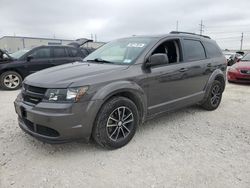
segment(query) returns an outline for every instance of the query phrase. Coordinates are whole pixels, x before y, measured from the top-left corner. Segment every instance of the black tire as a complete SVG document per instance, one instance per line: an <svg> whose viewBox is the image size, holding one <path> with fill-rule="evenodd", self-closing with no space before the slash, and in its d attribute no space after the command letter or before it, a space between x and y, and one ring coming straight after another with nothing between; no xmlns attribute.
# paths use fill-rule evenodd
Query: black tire
<svg viewBox="0 0 250 188"><path fill-rule="evenodd" d="M2 73L0 77L0 85L2 89L7 90L14 90L19 89L22 85L22 80L23 82L21 75L14 71L7 71L3 73ZM9 83L5 81L8 79L11 81Z"/></svg>
<svg viewBox="0 0 250 188"><path fill-rule="evenodd" d="M222 83L216 80L215 80L212 85L209 91L208 96L206 100L201 106L205 109L211 111L217 109L220 104L222 97L223 87Z"/></svg>
<svg viewBox="0 0 250 188"><path fill-rule="evenodd" d="M96 142L103 147L110 149L116 149L122 147L128 143L133 137L139 124L139 114L136 106L130 99L123 97L114 97L107 101L102 107L97 116L94 127L92 132L92 136ZM120 121L113 121L118 119ZM133 115L128 115L131 114Z"/></svg>

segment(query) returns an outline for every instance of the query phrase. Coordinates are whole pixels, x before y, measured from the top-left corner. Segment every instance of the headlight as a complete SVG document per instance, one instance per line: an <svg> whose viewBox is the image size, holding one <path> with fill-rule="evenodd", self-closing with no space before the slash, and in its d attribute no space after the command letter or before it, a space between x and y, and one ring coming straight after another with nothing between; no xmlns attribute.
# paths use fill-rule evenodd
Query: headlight
<svg viewBox="0 0 250 188"><path fill-rule="evenodd" d="M63 89L48 89L45 94L45 99L46 101L63 102L78 102L83 95L85 95L85 94L88 89L88 87L86 86L84 87L71 88Z"/></svg>

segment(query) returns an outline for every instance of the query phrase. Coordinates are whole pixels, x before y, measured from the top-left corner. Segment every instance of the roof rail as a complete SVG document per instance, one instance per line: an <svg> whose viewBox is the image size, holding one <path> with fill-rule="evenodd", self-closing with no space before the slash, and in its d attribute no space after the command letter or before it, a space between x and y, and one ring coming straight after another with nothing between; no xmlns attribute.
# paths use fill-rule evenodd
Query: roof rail
<svg viewBox="0 0 250 188"><path fill-rule="evenodd" d="M196 34L194 33L187 32L175 31L171 31L170 34L187 34L199 36L206 38L211 39L209 36Z"/></svg>

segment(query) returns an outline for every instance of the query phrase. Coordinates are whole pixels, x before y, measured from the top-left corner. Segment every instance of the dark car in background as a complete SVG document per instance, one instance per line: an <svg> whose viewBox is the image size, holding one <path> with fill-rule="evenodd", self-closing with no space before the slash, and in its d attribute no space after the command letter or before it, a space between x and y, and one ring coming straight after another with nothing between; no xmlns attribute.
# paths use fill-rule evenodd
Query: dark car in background
<svg viewBox="0 0 250 188"><path fill-rule="evenodd" d="M4 53L2 60L0 60L0 85L2 89L9 90L14 90L20 88L23 80L25 77L33 73L41 70L47 68L76 61L80 61L92 51L82 48L78 48L71 46L40 46L29 50L31 49L24 49L11 54Z"/></svg>
<svg viewBox="0 0 250 188"><path fill-rule="evenodd" d="M250 54L246 54L243 58L236 63L228 69L227 76L229 82L235 82L246 83L250 83Z"/></svg>

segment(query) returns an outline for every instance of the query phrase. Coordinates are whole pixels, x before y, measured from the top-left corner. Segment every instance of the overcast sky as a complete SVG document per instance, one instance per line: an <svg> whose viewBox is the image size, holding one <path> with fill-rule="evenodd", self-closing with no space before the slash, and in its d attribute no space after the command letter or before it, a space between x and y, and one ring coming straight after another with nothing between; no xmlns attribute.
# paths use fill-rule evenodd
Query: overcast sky
<svg viewBox="0 0 250 188"><path fill-rule="evenodd" d="M239 49L241 33L244 32L244 39L243 48L250 49L250 0L190 0L180 1L158 0L0 0L0 37L7 35L42 37L53 37L67 39L86 38L90 38L92 33L97 35L97 40L102 41L107 41L118 38L132 35L155 34L164 34L176 29L176 22L179 21L179 30L184 31L199 33L199 24L202 19L205 26L204 27L204 34L209 35L216 40L222 48Z"/></svg>

